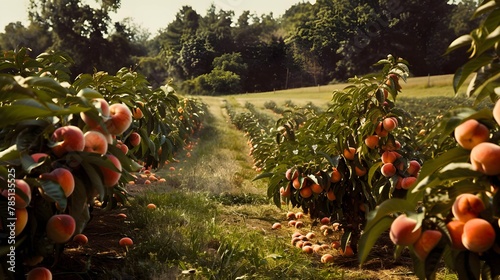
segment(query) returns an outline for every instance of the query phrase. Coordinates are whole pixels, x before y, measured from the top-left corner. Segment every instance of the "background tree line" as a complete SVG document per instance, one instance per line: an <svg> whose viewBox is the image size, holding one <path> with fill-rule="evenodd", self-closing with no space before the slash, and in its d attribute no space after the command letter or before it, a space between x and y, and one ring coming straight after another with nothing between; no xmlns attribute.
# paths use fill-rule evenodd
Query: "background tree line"
<svg viewBox="0 0 500 280"><path fill-rule="evenodd" d="M121 22L112 22L109 14L120 9L120 0L99 0L99 7L91 7L78 0L31 0L29 9L30 25L24 26L19 22L8 24L0 35L0 49L5 50L15 49L24 46L31 48L34 55L50 50L65 51L75 60L71 73L91 73L94 69L103 70L114 73L123 66L132 67L146 75L154 87L164 83L171 78L179 88L187 93L215 95L244 92L256 92L317 85L346 80L355 74L360 75L371 71L372 63L390 53L408 60L415 76L443 74L451 73L465 62L466 56L462 53L442 56L448 45L455 38L470 31L478 24L469 20L478 3L473 0L452 1L438 0L317 0L315 4L301 3L291 6L282 17L276 18L271 14L256 15L246 11L236 17L233 11L218 10L212 5L203 16L189 6L184 6L178 12L175 19L151 38L149 32L128 19Z"/></svg>

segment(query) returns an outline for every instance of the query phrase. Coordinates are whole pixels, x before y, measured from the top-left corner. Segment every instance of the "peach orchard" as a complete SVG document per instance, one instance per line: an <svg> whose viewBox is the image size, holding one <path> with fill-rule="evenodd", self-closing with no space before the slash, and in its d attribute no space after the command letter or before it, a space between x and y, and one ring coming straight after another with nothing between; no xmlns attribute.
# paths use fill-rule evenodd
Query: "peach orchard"
<svg viewBox="0 0 500 280"><path fill-rule="evenodd" d="M1 249L3 257L14 248L7 244L15 245L15 268L3 270L5 278L19 279L24 277L24 264L29 268L37 265L45 258L57 260L67 242L71 240L80 243L86 242L86 237L81 234L89 221L92 210L96 205L111 210L118 202L127 203L126 183L134 179L133 173L145 168L160 168L188 143L192 135L201 128L205 110L204 104L195 99L178 96L169 85L152 90L144 77L129 69L124 68L114 75L102 72L90 74L81 74L71 82L68 69L72 59L58 52L45 53L35 58L29 57L28 48L17 51L5 52L0 62L0 105L0 114L2 121L0 125L0 187L3 191L0 201ZM17 219L14 230L10 231L6 226L14 215ZM15 235L15 244L3 241L10 235ZM32 272L36 280L36 273L48 273L41 268Z"/></svg>
<svg viewBox="0 0 500 280"><path fill-rule="evenodd" d="M236 126L244 131L248 137L256 169L264 171L256 179L269 178L268 193L278 207L285 205L300 207L313 218L327 217L342 229L341 246L344 252L349 248L357 252L361 265L368 260L370 251L381 234L387 233L396 247L394 254L397 259L407 247L413 259L415 272L419 278L434 278L441 259L463 279L491 278L500 274L498 263L500 259L499 196L496 191L500 185L500 148L499 144L500 106L498 99L498 48L500 40L498 18L500 6L496 1L486 0L478 7L474 16L483 18L482 24L469 34L457 38L449 47L448 52L469 47L470 60L455 73L453 84L456 93L471 75L467 96L475 99L475 105L488 98L495 104L493 110L464 107L451 110L433 127L411 122L411 116L396 106L396 98L402 91L402 83L409 75L408 62L390 55L376 64L383 69L378 73L350 79L351 85L340 91L334 91L331 105L325 113L308 108L291 108L285 111L275 128L264 127L262 117L254 111L240 116L228 105L228 109Z"/></svg>

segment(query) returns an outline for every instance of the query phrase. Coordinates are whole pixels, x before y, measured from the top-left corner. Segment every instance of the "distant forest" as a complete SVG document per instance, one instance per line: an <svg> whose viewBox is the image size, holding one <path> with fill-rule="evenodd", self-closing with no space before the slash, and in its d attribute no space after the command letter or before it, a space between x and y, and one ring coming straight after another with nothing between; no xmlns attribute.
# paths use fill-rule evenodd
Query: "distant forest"
<svg viewBox="0 0 500 280"><path fill-rule="evenodd" d="M9 23L0 34L0 49L4 51L30 47L32 57L48 51L59 51L67 53L75 61L71 68L74 76L95 71L106 71L113 74L122 67L128 67L146 76L154 88L171 80L179 91L191 94L215 95L266 91L326 84L343 81L350 77L372 72L374 63L390 54L409 61L412 75L417 76L452 73L468 59L465 50L444 55L448 45L458 36L469 33L481 18L471 18L478 3L473 0L453 1L443 0L317 0L315 4L301 3L291 6L280 18L270 14L257 15L246 11L237 17L233 11L217 9L213 4L203 16L187 5L177 11L176 18L152 37L150 33L131 19L113 23L109 14L120 9L120 0L101 0L98 7L91 7L77 0L31 0L28 11L30 20L29 27L17 22Z"/></svg>

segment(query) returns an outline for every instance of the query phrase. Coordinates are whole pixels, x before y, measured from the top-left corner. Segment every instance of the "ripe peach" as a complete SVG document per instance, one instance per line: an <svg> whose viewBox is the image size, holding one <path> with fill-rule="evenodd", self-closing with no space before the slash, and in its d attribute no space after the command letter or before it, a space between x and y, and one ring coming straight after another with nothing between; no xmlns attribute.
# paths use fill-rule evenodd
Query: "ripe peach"
<svg viewBox="0 0 500 280"><path fill-rule="evenodd" d="M329 189L326 195L328 200L330 201L334 201L336 200L336 196L333 190L334 189Z"/></svg>
<svg viewBox="0 0 500 280"><path fill-rule="evenodd" d="M92 105L99 111L99 115L103 120L104 121L108 119L110 113L109 109L109 105L107 101L106 100L101 98L99 98L91 100ZM95 129L99 127L99 123L95 120L91 118L88 114L82 112L80 115L82 119L87 125L90 129Z"/></svg>
<svg viewBox="0 0 500 280"><path fill-rule="evenodd" d="M371 149L375 149L378 145L379 141L379 136L375 135L369 135L365 140L365 145Z"/></svg>
<svg viewBox="0 0 500 280"><path fill-rule="evenodd" d="M387 118L386 118L382 121L383 127L386 131L390 131L389 132L393 130L397 127L398 123L398 122L397 118L393 117L389 117Z"/></svg>
<svg viewBox="0 0 500 280"><path fill-rule="evenodd" d="M309 240L311 240L315 238L316 236L317 235L313 232L309 232L306 234L306 238Z"/></svg>
<svg viewBox="0 0 500 280"><path fill-rule="evenodd" d="M464 250L466 249L463 244L462 242L462 238L464 225L465 223L461 221L457 220L451 220L446 226L450 235L451 238L452 248L459 250Z"/></svg>
<svg viewBox="0 0 500 280"><path fill-rule="evenodd" d="M322 225L326 225L330 224L330 218L328 217L323 217L320 221Z"/></svg>
<svg viewBox="0 0 500 280"><path fill-rule="evenodd" d="M341 243L338 241L333 241L331 246L333 247L331 248L337 249L341 248Z"/></svg>
<svg viewBox="0 0 500 280"><path fill-rule="evenodd" d="M355 155L356 151L357 150L353 147L349 147L346 149L344 149L343 153L344 157L348 160L354 160Z"/></svg>
<svg viewBox="0 0 500 280"><path fill-rule="evenodd" d="M407 190L411 188L417 180L417 178L412 176L407 177L403 178L401 184L401 188Z"/></svg>
<svg viewBox="0 0 500 280"><path fill-rule="evenodd" d="M34 268L28 272L26 280L52 280L52 274L49 269L48 269L44 267L36 267L38 268Z"/></svg>
<svg viewBox="0 0 500 280"><path fill-rule="evenodd" d="M417 241L421 234L422 228L415 229L418 222L408 217L404 214L399 216L392 222L390 230L390 238L392 242L396 245L409 246L413 244Z"/></svg>
<svg viewBox="0 0 500 280"><path fill-rule="evenodd" d="M100 169L103 175L103 182L104 186L111 187L112 187L117 184L121 176L122 167L120 162L118 158L117 159L114 155L108 154L107 153L107 157L114 165L119 171L120 172L117 172L108 168L104 167L101 166Z"/></svg>
<svg viewBox="0 0 500 280"><path fill-rule="evenodd" d="M319 193L323 192L323 187L321 185L314 183L310 185L310 187L313 193L319 194Z"/></svg>
<svg viewBox="0 0 500 280"><path fill-rule="evenodd" d="M473 218L473 219L466 221L463 229L462 242L465 248L473 252L481 253L486 251L493 246L496 237L494 228L489 222L483 219L479 218Z"/></svg>
<svg viewBox="0 0 500 280"><path fill-rule="evenodd" d="M500 174L500 164L497 163L500 162L500 146L493 143L485 142L478 144L472 148L470 155L470 159L473 169L475 170L491 176L498 175Z"/></svg>
<svg viewBox="0 0 500 280"><path fill-rule="evenodd" d="M143 118L144 116L144 115L141 109L139 108L133 108L132 111L133 118L137 120Z"/></svg>
<svg viewBox="0 0 500 280"><path fill-rule="evenodd" d="M345 248L345 250L342 250L342 248L340 248L340 251L343 256L350 257L354 256L354 253L352 247L349 245L348 244Z"/></svg>
<svg viewBox="0 0 500 280"><path fill-rule="evenodd" d="M136 132L132 132L129 137L129 141L130 143L133 147L138 146L141 142L141 136Z"/></svg>
<svg viewBox="0 0 500 280"><path fill-rule="evenodd" d="M81 246L86 245L88 243L88 239L86 235L79 233L81 234L77 234L73 237L73 241Z"/></svg>
<svg viewBox="0 0 500 280"><path fill-rule="evenodd" d="M296 169L292 168L291 168L286 171L285 176L287 180L292 181L296 179L298 177L299 173Z"/></svg>
<svg viewBox="0 0 500 280"><path fill-rule="evenodd" d="M302 212L296 212L295 215L297 219L302 219L304 217L304 213Z"/></svg>
<svg viewBox="0 0 500 280"><path fill-rule="evenodd" d="M288 222L288 226L291 227L295 227L295 226L297 222L296 220L291 220Z"/></svg>
<svg viewBox="0 0 500 280"><path fill-rule="evenodd" d="M291 220L296 219L296 216L294 212L290 211L288 211L286 215L287 217L287 219Z"/></svg>
<svg viewBox="0 0 500 280"><path fill-rule="evenodd" d="M15 179L15 194L11 193L11 195L14 195L15 208L26 208L29 204L31 200L31 189L28 183L25 181L21 179ZM8 198L9 196L9 191L5 188L1 193L4 197Z"/></svg>
<svg viewBox="0 0 500 280"><path fill-rule="evenodd" d="M30 155L35 163L38 163L43 159L49 156L47 155L49 154L43 153L35 153Z"/></svg>
<svg viewBox="0 0 500 280"><path fill-rule="evenodd" d="M124 154L126 155L127 154L129 150L128 146L124 144L124 143L119 140L117 140L116 147L120 149L123 153Z"/></svg>
<svg viewBox="0 0 500 280"><path fill-rule="evenodd" d="M415 160L411 160L410 162L409 160L409 166L407 170L405 171L407 171L409 175L414 176L416 177L418 174L421 168L421 166L419 162Z"/></svg>
<svg viewBox="0 0 500 280"><path fill-rule="evenodd" d="M110 105L109 109L110 111L110 119L106 122L106 126L109 133L115 135L119 135L126 131L129 127L132 121L132 114L129 108L124 104L118 103Z"/></svg>
<svg viewBox="0 0 500 280"><path fill-rule="evenodd" d="M281 229L282 226L281 223L277 223L279 222L275 223L272 225L272 229L274 230L277 229Z"/></svg>
<svg viewBox="0 0 500 280"><path fill-rule="evenodd" d="M358 177L362 177L363 176L367 173L367 169L365 167L361 167L355 166L355 172Z"/></svg>
<svg viewBox="0 0 500 280"><path fill-rule="evenodd" d="M297 221L295 224L295 228L302 228L304 225L302 221Z"/></svg>
<svg viewBox="0 0 500 280"><path fill-rule="evenodd" d="M122 219L126 219L127 217L127 215L123 213L119 213L118 215L117 213L117 217Z"/></svg>
<svg viewBox="0 0 500 280"><path fill-rule="evenodd" d="M76 228L76 223L73 217L69 215L65 214L55 214L47 221L46 228L47 237L56 243L64 243L68 241L74 233Z"/></svg>
<svg viewBox="0 0 500 280"><path fill-rule="evenodd" d="M22 233L22 232L26 226L28 221L28 213L26 209L27 208L20 208L15 210L16 219L15 230L15 236L17 236Z"/></svg>
<svg viewBox="0 0 500 280"><path fill-rule="evenodd" d="M420 260L425 260L433 248L437 245L440 240L442 236L441 232L437 230L425 230L417 241L414 243L413 248L415 253Z"/></svg>
<svg viewBox="0 0 500 280"><path fill-rule="evenodd" d="M147 208L151 210L155 210L157 208L155 204L151 203L150 202L147 206Z"/></svg>
<svg viewBox="0 0 500 280"><path fill-rule="evenodd" d="M101 132L95 131L87 131L84 135L85 144L84 151L101 154L106 154L108 147L108 143L106 138Z"/></svg>
<svg viewBox="0 0 500 280"><path fill-rule="evenodd" d="M42 180L48 180L53 181L59 184L63 190L66 197L68 197L73 193L75 185L75 183L73 175L68 169L62 168L57 168L55 169L49 173L43 173L38 177Z"/></svg>
<svg viewBox="0 0 500 280"><path fill-rule="evenodd" d="M59 127L53 133L50 139L56 143L52 146L52 150L57 157L61 157L63 155L67 152L74 151L83 151L85 146L84 134L78 127L70 125L67 126Z"/></svg>
<svg viewBox="0 0 500 280"><path fill-rule="evenodd" d="M384 137L388 136L388 131L384 129L383 124L383 122L379 122L375 130L375 133L380 137Z"/></svg>
<svg viewBox="0 0 500 280"><path fill-rule="evenodd" d="M466 149L470 150L478 144L487 141L490 137L490 133L489 129L485 125L474 119L469 119L459 125L455 128L454 134L457 141L459 145Z"/></svg>
<svg viewBox="0 0 500 280"><path fill-rule="evenodd" d="M294 179L292 183L293 187L296 189L300 189L301 185L299 178L298 177Z"/></svg>
<svg viewBox="0 0 500 280"><path fill-rule="evenodd" d="M290 185L287 185L285 189L285 187L281 187L280 190L280 195L283 197L289 197L291 194L291 189Z"/></svg>
<svg viewBox="0 0 500 280"><path fill-rule="evenodd" d="M309 254L313 253L313 249L312 246L303 246L302 249L303 252Z"/></svg>
<svg viewBox="0 0 500 280"><path fill-rule="evenodd" d="M308 198L312 196L313 192L310 186L306 186L300 189L300 194L302 198Z"/></svg>
<svg viewBox="0 0 500 280"><path fill-rule="evenodd" d="M478 196L468 193L464 193L457 196L454 202L451 210L455 218L465 223L469 220L478 217L481 212L485 210L485 206L482 200Z"/></svg>
<svg viewBox="0 0 500 280"><path fill-rule="evenodd" d="M381 170L382 175L386 177L391 177L395 175L396 174L396 170L395 166L391 163L386 163L382 165Z"/></svg>
<svg viewBox="0 0 500 280"><path fill-rule="evenodd" d="M386 152L382 153L381 159L383 163L394 163L394 162L397 158L397 156L395 152L391 151L384 151Z"/></svg>
<svg viewBox="0 0 500 280"><path fill-rule="evenodd" d="M340 181L342 179L342 175L341 174L338 170L338 169L334 167L332 168L333 170L331 176L331 181L332 183L336 183Z"/></svg>
<svg viewBox="0 0 500 280"><path fill-rule="evenodd" d="M496 122L500 125L500 102L498 101L497 101L494 106L493 110L492 111L493 116Z"/></svg>
<svg viewBox="0 0 500 280"><path fill-rule="evenodd" d="M326 254L322 255L321 259L321 263L333 263L334 259L333 255L329 254Z"/></svg>

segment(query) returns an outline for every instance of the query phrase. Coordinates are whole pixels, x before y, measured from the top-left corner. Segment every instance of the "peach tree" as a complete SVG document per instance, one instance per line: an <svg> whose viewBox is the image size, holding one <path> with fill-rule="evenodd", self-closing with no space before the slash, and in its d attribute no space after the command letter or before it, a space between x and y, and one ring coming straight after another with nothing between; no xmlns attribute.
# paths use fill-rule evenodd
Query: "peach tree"
<svg viewBox="0 0 500 280"><path fill-rule="evenodd" d="M1 278L24 278L22 263L32 267L45 259L57 261L66 243L75 235L82 232L89 221L96 200L107 209L113 208L118 200L126 204L127 193L125 187L126 183L133 179L133 173L143 168L143 163L160 167L185 145L189 135L200 128L204 107L197 101L187 98L181 100L171 87L167 86L152 90L143 76L130 69L123 68L114 75L103 72L79 75L72 81L68 67L72 62L71 58L62 53L54 52L44 53L35 58L30 58L28 49L23 48L18 51L6 51L0 59L0 174L0 225L0 248L2 263ZM14 251L17 266L15 274L5 266ZM17 218L15 226L9 227L12 218Z"/></svg>
<svg viewBox="0 0 500 280"><path fill-rule="evenodd" d="M264 161L263 173L256 178L269 178L268 195L273 198L277 206L290 203L293 207L300 207L313 218L330 217L332 222L338 222L343 232L341 240L343 250L349 244L356 253L358 239L365 225L367 213L383 201L393 197L404 197L408 188L414 183L420 168L420 159L411 140L414 133L408 120L409 114L394 104L401 91L400 81L407 78L409 71L406 61L390 55L385 59L380 60L376 65L382 68L380 72L350 79L351 85L342 90L334 91L330 107L324 112L308 112L308 114L284 114L277 124L276 135L277 146L275 152ZM303 115L308 115L305 121Z"/></svg>
<svg viewBox="0 0 500 280"><path fill-rule="evenodd" d="M368 221L360 242L361 251L359 257L361 263L366 262L369 257L369 253L380 235L389 232L389 236L395 245L395 257L400 256L407 247L413 259L415 272L419 278L433 279L441 260L448 267L456 271L460 279L493 279L500 275L499 237L500 197L497 190L500 185L500 131L500 104L498 100L498 83L500 76L498 49L500 41L500 30L498 18L500 6L496 1L486 0L478 7L474 15L483 19L479 26L469 34L460 37L450 44L448 52L469 46L470 60L456 71L453 81L455 92L471 77L466 94L475 100L473 106L456 108L449 111L429 135L427 139L438 139L437 144L442 145L451 138L456 141L455 146L425 162L416 182L404 197L386 200L369 214ZM482 109L477 105L486 103L488 99L495 104Z"/></svg>

